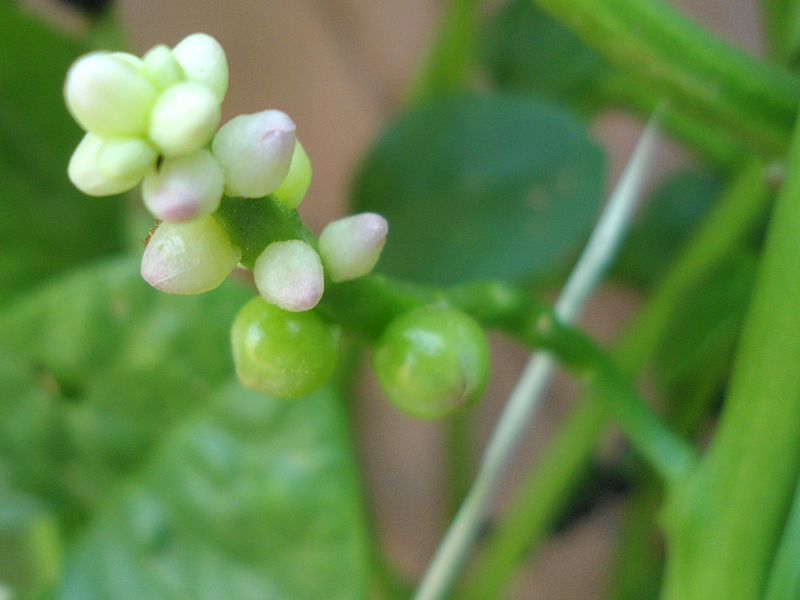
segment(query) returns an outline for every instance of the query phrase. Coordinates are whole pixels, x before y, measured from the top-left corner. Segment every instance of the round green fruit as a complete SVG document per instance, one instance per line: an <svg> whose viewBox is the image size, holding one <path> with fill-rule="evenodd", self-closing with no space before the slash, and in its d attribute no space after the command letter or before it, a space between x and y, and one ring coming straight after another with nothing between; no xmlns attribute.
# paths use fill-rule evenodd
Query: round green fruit
<svg viewBox="0 0 800 600"><path fill-rule="evenodd" d="M373 351L373 367L382 388L391 401L404 411L421 418L438 418L475 402L484 391L488 377L488 346L482 329L473 319L459 310L442 307L424 307L401 315L389 324Z"/></svg>
<svg viewBox="0 0 800 600"><path fill-rule="evenodd" d="M311 311L301 312L288 312L257 297L247 303L238 313L232 327L232 347L237 374L244 385L277 398L288 399L303 397L315 391L327 382L333 372L338 355L337 334L319 315Z"/></svg>

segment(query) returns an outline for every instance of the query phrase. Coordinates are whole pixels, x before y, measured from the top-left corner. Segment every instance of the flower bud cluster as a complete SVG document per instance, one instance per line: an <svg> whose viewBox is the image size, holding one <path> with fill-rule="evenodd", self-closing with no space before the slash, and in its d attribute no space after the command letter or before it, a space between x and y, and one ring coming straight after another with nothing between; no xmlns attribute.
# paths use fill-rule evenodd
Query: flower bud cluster
<svg viewBox="0 0 800 600"><path fill-rule="evenodd" d="M94 52L80 58L71 67L67 75L64 91L67 107L80 126L87 132L71 158L68 173L73 183L86 194L98 196L117 194L130 190L156 169L159 159L167 161L199 152L211 139L220 121L220 105L227 91L228 70L224 52L216 40L206 34L193 34L171 49L163 45L155 46L141 58L122 52Z"/></svg>
<svg viewBox="0 0 800 600"><path fill-rule="evenodd" d="M310 183L311 167L307 154L296 137L296 126L290 117L277 109L235 117L219 128L220 108L228 87L228 64L223 49L214 38L201 33L190 35L172 48L159 44L140 58L124 52L95 52L78 59L68 71L64 91L67 107L86 134L74 152L68 168L69 177L78 188L89 195L102 196L126 192L141 183L144 205L160 223L145 247L140 274L152 286L164 292L182 294L202 293L219 285L235 267L243 255L215 216L224 195L245 198L261 198L270 195L291 211L302 202ZM377 262L387 231L386 221L378 214L364 213L333 222L326 227L319 240L319 252L301 240L275 241L266 247L253 265L255 283L263 299L287 311L298 312L312 309L322 297L326 275L334 283L368 274Z"/></svg>

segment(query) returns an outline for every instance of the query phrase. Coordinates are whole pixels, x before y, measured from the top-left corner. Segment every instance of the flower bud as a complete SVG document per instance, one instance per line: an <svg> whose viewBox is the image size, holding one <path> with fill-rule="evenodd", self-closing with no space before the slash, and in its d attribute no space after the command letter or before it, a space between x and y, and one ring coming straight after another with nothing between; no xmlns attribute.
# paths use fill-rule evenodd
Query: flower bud
<svg viewBox="0 0 800 600"><path fill-rule="evenodd" d="M254 280L260 294L266 301L274 304L287 311L297 312L309 310L317 304L322 296L324 287L323 268L316 251L308 244L300 240L290 240L271 243L256 260L253 268Z"/></svg>
<svg viewBox="0 0 800 600"><path fill-rule="evenodd" d="M164 45L157 45L145 54L143 58L143 68L144 72L156 86L162 90L185 79L186 75L170 49Z"/></svg>
<svg viewBox="0 0 800 600"><path fill-rule="evenodd" d="M68 109L82 128L105 137L124 136L140 136L147 132L150 113L158 93L156 88L137 65L138 59L130 60L118 55L105 52L95 52L78 59L70 68L65 83L65 97Z"/></svg>
<svg viewBox="0 0 800 600"><path fill-rule="evenodd" d="M218 42L211 36L201 33L189 35L176 46L172 52L177 61L181 64L186 75L189 79L204 85L212 91L220 104L225 96L228 84L228 67L224 51Z"/></svg>
<svg viewBox="0 0 800 600"><path fill-rule="evenodd" d="M319 238L319 248L328 276L335 282L343 281L363 276L371 271L377 262L384 245L388 229L387 221L380 214L368 212L354 215L328 223Z"/></svg>
<svg viewBox="0 0 800 600"><path fill-rule="evenodd" d="M287 176L295 145L295 123L284 113L277 110L268 110L255 114L237 116L221 127L214 138L212 149L215 156L220 162L225 173L226 192L232 196L255 197L263 197L276 190Z"/></svg>
<svg viewBox="0 0 800 600"><path fill-rule="evenodd" d="M114 195L130 190L140 182L146 173L154 167L157 157L157 151L144 140L136 138L118 138L107 140L92 133L87 133L72 154L68 167L68 175L73 184L84 193L94 196Z"/></svg>
<svg viewBox="0 0 800 600"><path fill-rule="evenodd" d="M311 181L312 174L311 163L306 153L299 140L296 140L292 157L288 173L283 181L280 185L273 193L279 201L289 209L293 209L300 205L305 196Z"/></svg>
<svg viewBox="0 0 800 600"><path fill-rule="evenodd" d="M219 101L207 87L195 82L183 82L172 86L163 92L154 105L151 116L149 131L149 137L161 150L165 156L177 156L194 152L206 144L213 134L220 118L220 108Z"/></svg>
<svg viewBox="0 0 800 600"><path fill-rule="evenodd" d="M142 189L143 199L148 210L159 219L172 222L184 222L211 214L218 208L223 193L224 181L221 167L208 151L202 150L183 157L164 159L158 172L154 171L145 176Z"/></svg>
<svg viewBox="0 0 800 600"><path fill-rule="evenodd" d="M241 250L232 243L227 233L212 216L207 216L185 224L161 223L151 237L142 257L141 268L141 275L151 286L163 292L177 294L198 294L218 287L236 266L241 255Z"/></svg>

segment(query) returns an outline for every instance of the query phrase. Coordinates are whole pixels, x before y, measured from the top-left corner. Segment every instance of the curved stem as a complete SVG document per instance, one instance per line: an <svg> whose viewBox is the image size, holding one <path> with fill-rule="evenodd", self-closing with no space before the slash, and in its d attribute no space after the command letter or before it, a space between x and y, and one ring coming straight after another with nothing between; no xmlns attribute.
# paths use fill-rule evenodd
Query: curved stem
<svg viewBox="0 0 800 600"><path fill-rule="evenodd" d="M734 134L747 144L769 155L782 155L787 147L796 109L800 101L800 79L788 72L760 62L693 23L659 0L533 0L542 8L569 26L591 46L598 50L623 71L633 76L638 83L670 101L675 108Z"/></svg>
<svg viewBox="0 0 800 600"><path fill-rule="evenodd" d="M472 547L483 519L510 459L527 428L550 379L554 364L550 354L537 352L531 358L511 394L486 449L479 471L468 494L436 553L415 595L415 600L437 600L446 594ZM556 305L556 317L566 321L575 318L605 271L631 220L646 165L652 157L655 146L654 134L649 128L638 144L633 157L603 212L587 246L570 276ZM532 324L534 336L553 337L561 329L557 320L542 319ZM572 344L567 342L563 349L571 348ZM608 390L612 395L620 390Z"/></svg>
<svg viewBox="0 0 800 600"><path fill-rule="evenodd" d="M710 446L689 480L671 492L663 518L668 544L668 557L663 598L689 600L713 597L750 599L763 598L764 586L790 508L800 466L800 437L797 432L797 416L800 412L800 335L800 312L796 309L800 303L800 195L800 126L796 126L787 164L787 176L776 200L756 278L756 284L738 347L724 408Z"/></svg>
<svg viewBox="0 0 800 600"><path fill-rule="evenodd" d="M462 589L462 595L469 600L486 600L499 597L504 584L533 546L540 542L587 466L607 417L605 405L587 399L579 405L558 432L540 460L530 471L505 516L489 539L478 563ZM654 351L668 326L673 308L699 279L739 246L767 205L770 195L764 182L762 162L752 159L740 172L719 200L716 207L687 242L652 296L621 337L612 356L625 375L633 375Z"/></svg>
<svg viewBox="0 0 800 600"><path fill-rule="evenodd" d="M409 93L411 103L416 103L463 89L467 84L473 56L477 0L450 0L445 7L441 23L436 30L436 37L430 45L430 49L423 59L420 70Z"/></svg>

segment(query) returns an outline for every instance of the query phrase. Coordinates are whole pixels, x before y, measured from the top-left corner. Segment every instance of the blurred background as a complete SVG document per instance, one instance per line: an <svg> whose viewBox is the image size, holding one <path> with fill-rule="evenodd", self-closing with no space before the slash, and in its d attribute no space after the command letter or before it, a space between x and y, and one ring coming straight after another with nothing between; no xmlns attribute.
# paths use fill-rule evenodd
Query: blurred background
<svg viewBox="0 0 800 600"><path fill-rule="evenodd" d="M299 212L317 234L328 221L347 213L353 174L365 152L392 114L403 106L412 79L443 10L443 0L404 0L398 3L372 0L231 0L221 3L180 0L157 2L122 0L114 3L132 51L139 55L158 43L173 45L192 32L208 32L225 47L230 67L230 86L223 107L223 119L268 108L281 108L292 117L314 167L312 186ZM442 434L439 425L407 418L382 399L368 368L363 369L357 436L373 513L382 543L403 573L414 579L421 574L446 526L443 492L439 485L444 473L441 462ZM520 577L515 586L517 598L545 598L551 600L601 597L619 516L620 501L611 484L598 492L597 500L554 537ZM755 54L761 53L758 6L747 0L675 0L679 8L735 44ZM476 412L476 458L523 364L526 354L512 343L493 337L491 386ZM641 129L641 122L620 112L602 113L592 124L593 133L608 151L606 187L610 187L627 159ZM558 379L506 483L510 489L572 403L575 389L566 381ZM637 306L636 294L610 285L600 291L585 319L585 327L603 341L610 339ZM84 20L68 7L48 0L29 2L30 9L78 31L85 26ZM661 172L692 159L665 141L659 168ZM503 3L494 0L482 3L487 19ZM612 434L606 446L610 456L617 452L618 441Z"/></svg>

